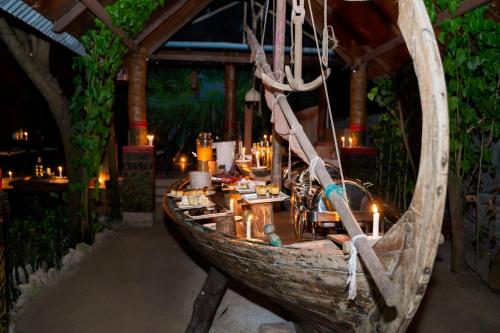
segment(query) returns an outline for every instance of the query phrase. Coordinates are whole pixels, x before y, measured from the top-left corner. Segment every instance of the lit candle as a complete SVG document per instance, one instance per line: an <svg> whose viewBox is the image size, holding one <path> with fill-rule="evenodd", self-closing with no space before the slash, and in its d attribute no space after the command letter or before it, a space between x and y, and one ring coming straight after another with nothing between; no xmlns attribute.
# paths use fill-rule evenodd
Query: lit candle
<svg viewBox="0 0 500 333"><path fill-rule="evenodd" d="M264 134L263 138L264 136L264 141L267 141L267 134Z"/></svg>
<svg viewBox="0 0 500 333"><path fill-rule="evenodd" d="M248 217L247 221L246 230L246 238L249 239L251 238L251 224L252 216L251 213Z"/></svg>
<svg viewBox="0 0 500 333"><path fill-rule="evenodd" d="M260 161L259 157L260 153L259 155L260 152L258 150L256 153L256 159L257 167L260 167Z"/></svg>
<svg viewBox="0 0 500 333"><path fill-rule="evenodd" d="M153 146L154 135L150 134L148 135L147 135L149 146Z"/></svg>
<svg viewBox="0 0 500 333"><path fill-rule="evenodd" d="M27 142L28 138L28 132L25 131L24 134L24 140L26 140Z"/></svg>
<svg viewBox="0 0 500 333"><path fill-rule="evenodd" d="M59 178L62 178L62 170L63 170L62 166L58 166L59 176Z"/></svg>
<svg viewBox="0 0 500 333"><path fill-rule="evenodd" d="M349 139L349 148L353 148L352 147L353 140L352 137L349 137L348 141Z"/></svg>
<svg viewBox="0 0 500 333"><path fill-rule="evenodd" d="M51 176L51 168L47 168L46 171L47 175L50 176Z"/></svg>
<svg viewBox="0 0 500 333"><path fill-rule="evenodd" d="M269 141L272 142L272 135L269 136Z"/></svg>
<svg viewBox="0 0 500 333"><path fill-rule="evenodd" d="M233 212L234 212L234 199L230 199L230 211Z"/></svg>
<svg viewBox="0 0 500 333"><path fill-rule="evenodd" d="M242 159L245 160L245 150L246 150L244 146L242 149Z"/></svg>
<svg viewBox="0 0 500 333"><path fill-rule="evenodd" d="M341 138L342 146L343 149L345 146L345 138L343 135Z"/></svg>
<svg viewBox="0 0 500 333"><path fill-rule="evenodd" d="M13 174L12 171L8 171L9 177L9 179L12 179Z"/></svg>
<svg viewBox="0 0 500 333"><path fill-rule="evenodd" d="M374 203L373 208L373 237L375 238L379 237L379 221L380 215L378 212L377 206Z"/></svg>

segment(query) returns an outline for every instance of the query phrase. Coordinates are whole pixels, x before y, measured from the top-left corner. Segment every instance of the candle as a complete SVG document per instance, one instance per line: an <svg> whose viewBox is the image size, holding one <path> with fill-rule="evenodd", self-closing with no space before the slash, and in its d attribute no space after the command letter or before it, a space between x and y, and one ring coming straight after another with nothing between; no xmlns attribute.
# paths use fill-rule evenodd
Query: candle
<svg viewBox="0 0 500 333"><path fill-rule="evenodd" d="M272 142L272 135L269 136L269 141Z"/></svg>
<svg viewBox="0 0 500 333"><path fill-rule="evenodd" d="M378 212L377 206L374 203L373 208L373 236L374 238L379 237L379 221L380 215Z"/></svg>
<svg viewBox="0 0 500 333"><path fill-rule="evenodd" d="M47 175L50 177L51 175L51 168L48 167L46 170Z"/></svg>
<svg viewBox="0 0 500 333"><path fill-rule="evenodd" d="M59 178L62 178L62 168L63 170L62 166L58 166L59 176Z"/></svg>
<svg viewBox="0 0 500 333"><path fill-rule="evenodd" d="M150 134L147 135L149 146L153 146L154 135Z"/></svg>
<svg viewBox="0 0 500 333"><path fill-rule="evenodd" d="M247 221L246 230L246 238L249 239L251 238L251 224L252 216L251 213L248 217Z"/></svg>
<svg viewBox="0 0 500 333"><path fill-rule="evenodd" d="M256 159L257 167L260 167L260 162L259 153L261 152L257 151L256 154Z"/></svg>
<svg viewBox="0 0 500 333"><path fill-rule="evenodd" d="M267 141L267 134L264 134L263 138L264 136L264 141Z"/></svg>
<svg viewBox="0 0 500 333"><path fill-rule="evenodd" d="M349 139L349 148L353 148L352 147L353 140L352 137L349 137L348 141Z"/></svg>
<svg viewBox="0 0 500 333"><path fill-rule="evenodd" d="M13 174L12 171L8 171L9 177L9 179L12 179Z"/></svg>
<svg viewBox="0 0 500 333"><path fill-rule="evenodd" d="M342 146L343 149L345 146L345 138L343 135L341 138Z"/></svg>
<svg viewBox="0 0 500 333"><path fill-rule="evenodd" d="M245 155L246 157L245 153L245 149L246 150L244 146L242 149L242 159L245 160Z"/></svg>
<svg viewBox="0 0 500 333"><path fill-rule="evenodd" d="M234 199L230 199L230 211L233 212L234 212Z"/></svg>

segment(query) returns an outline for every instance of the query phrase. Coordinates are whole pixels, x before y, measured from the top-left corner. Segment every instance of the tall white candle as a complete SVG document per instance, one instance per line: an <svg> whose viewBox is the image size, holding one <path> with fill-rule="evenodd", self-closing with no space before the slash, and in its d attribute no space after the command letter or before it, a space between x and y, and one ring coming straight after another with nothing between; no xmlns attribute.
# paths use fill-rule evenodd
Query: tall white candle
<svg viewBox="0 0 500 333"><path fill-rule="evenodd" d="M260 167L259 150L258 152L257 150L256 155L256 159L257 167Z"/></svg>
<svg viewBox="0 0 500 333"><path fill-rule="evenodd" d="M9 177L9 179L12 179L13 174L12 171L8 171Z"/></svg>
<svg viewBox="0 0 500 333"><path fill-rule="evenodd" d="M230 199L230 211L233 212L234 212L234 199Z"/></svg>
<svg viewBox="0 0 500 333"><path fill-rule="evenodd" d="M353 148L352 147L353 140L350 136L348 140L349 140L349 148Z"/></svg>
<svg viewBox="0 0 500 333"><path fill-rule="evenodd" d="M247 220L246 231L246 238L249 239L251 238L251 227L252 219L252 215L249 215Z"/></svg>
<svg viewBox="0 0 500 333"><path fill-rule="evenodd" d="M242 149L242 159L245 160L245 155L246 157L245 153L245 149L246 150L244 146Z"/></svg>
<svg viewBox="0 0 500 333"><path fill-rule="evenodd" d="M379 221L380 215L378 212L377 206L374 203L373 208L373 237L379 237Z"/></svg>
<svg viewBox="0 0 500 333"><path fill-rule="evenodd" d="M62 168L63 170L62 166L58 166L59 176L59 178L62 178Z"/></svg>
<svg viewBox="0 0 500 333"><path fill-rule="evenodd" d="M341 138L342 146L343 149L345 146L345 138L343 135Z"/></svg>

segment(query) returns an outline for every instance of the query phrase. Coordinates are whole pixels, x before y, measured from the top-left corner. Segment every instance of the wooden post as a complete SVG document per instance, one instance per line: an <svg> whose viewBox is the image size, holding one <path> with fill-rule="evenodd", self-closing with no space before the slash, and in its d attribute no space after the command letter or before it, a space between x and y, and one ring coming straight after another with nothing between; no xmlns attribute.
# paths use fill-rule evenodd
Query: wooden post
<svg viewBox="0 0 500 333"><path fill-rule="evenodd" d="M236 234L235 218L234 215L215 217L216 229L216 231L219 232L230 235L235 236Z"/></svg>
<svg viewBox="0 0 500 333"><path fill-rule="evenodd" d="M253 115L253 107L248 105L245 107L244 116L244 145L246 153L247 154L251 154L252 142L252 137Z"/></svg>
<svg viewBox="0 0 500 333"><path fill-rule="evenodd" d="M367 112L366 108L367 98L367 77L366 64L360 64L359 58L355 60L356 66L352 71L350 83L350 111L349 124L350 136L353 140L353 146L365 146L365 138L367 118Z"/></svg>
<svg viewBox="0 0 500 333"><path fill-rule="evenodd" d="M225 70L225 104L224 127L224 140L232 140L236 139L236 114L235 110L236 106L236 100L235 96L236 94L235 65L231 63L227 63L224 68Z"/></svg>
<svg viewBox="0 0 500 333"><path fill-rule="evenodd" d="M136 53L132 54L130 63L129 72L128 108L130 135L130 145L148 145L147 134L147 120L146 105L147 63L146 58L147 54L147 50L141 47Z"/></svg>
<svg viewBox="0 0 500 333"><path fill-rule="evenodd" d="M259 204L252 204L250 209L252 216L252 223L251 227L252 231L252 238L265 238L269 237L264 233L264 225L269 224L274 224L273 203L263 203Z"/></svg>
<svg viewBox="0 0 500 333"><path fill-rule="evenodd" d="M218 307L227 287L227 278L212 266L211 266L204 284L193 305L193 311L190 322L185 332L186 333L206 333L209 331Z"/></svg>
<svg viewBox="0 0 500 333"><path fill-rule="evenodd" d="M286 20L286 0L277 0L276 5L276 31L273 50L273 57L274 73L283 73L277 78L279 82L283 82L284 76L285 42ZM281 170L282 166L281 155L281 145L278 140L278 136L273 127L272 151L273 149L272 160L271 181L273 184L277 184L281 187Z"/></svg>
<svg viewBox="0 0 500 333"><path fill-rule="evenodd" d="M326 127L327 121L327 106L326 97L324 89L319 89L318 113L317 134L317 142L322 142L326 141L327 137L327 125Z"/></svg>

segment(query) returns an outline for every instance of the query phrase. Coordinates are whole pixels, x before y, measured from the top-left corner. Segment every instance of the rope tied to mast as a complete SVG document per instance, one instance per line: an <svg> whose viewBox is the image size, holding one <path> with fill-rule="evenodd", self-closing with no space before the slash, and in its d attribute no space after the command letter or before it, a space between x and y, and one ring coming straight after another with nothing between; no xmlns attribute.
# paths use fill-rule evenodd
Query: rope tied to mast
<svg viewBox="0 0 500 333"><path fill-rule="evenodd" d="M317 163L321 163L324 167L324 163L322 159L317 155L316 154L309 162L309 175L310 173L309 182L309 190L312 195L312 184L314 180L320 181L317 175L315 170L316 166Z"/></svg>
<svg viewBox="0 0 500 333"><path fill-rule="evenodd" d="M358 234L352 238L351 243L351 250L348 265L349 276L347 280L348 290L348 300L354 300L357 295L357 277L356 273L357 267L357 249L355 243L357 239L362 238L367 238L366 234Z"/></svg>

